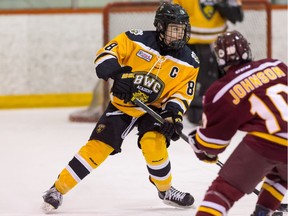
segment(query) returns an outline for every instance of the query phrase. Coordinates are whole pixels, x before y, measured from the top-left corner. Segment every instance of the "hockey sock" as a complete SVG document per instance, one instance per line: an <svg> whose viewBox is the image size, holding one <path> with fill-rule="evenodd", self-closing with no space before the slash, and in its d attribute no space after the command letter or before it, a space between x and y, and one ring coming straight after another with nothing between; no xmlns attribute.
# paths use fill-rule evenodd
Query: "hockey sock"
<svg viewBox="0 0 288 216"><path fill-rule="evenodd" d="M155 185L159 191L166 191L170 189L171 185L172 176L171 175L171 167L167 149L166 144L166 138L160 133L153 131L151 131L144 134L141 139L140 143L143 155L146 161L148 171L150 175L150 179Z"/></svg>
<svg viewBox="0 0 288 216"><path fill-rule="evenodd" d="M55 183L55 187L61 194L65 194L70 190L90 173L94 169L98 167L113 151L112 147L100 141L96 140L89 140L79 151L68 164L61 172L58 177Z"/></svg>
<svg viewBox="0 0 288 216"><path fill-rule="evenodd" d="M201 204L196 215L198 216L211 215L227 215L228 210L233 206L234 202L240 199L244 194L244 193L240 191L231 185L222 178L218 176L213 182L206 193L204 199Z"/></svg>
<svg viewBox="0 0 288 216"><path fill-rule="evenodd" d="M257 204L258 204L274 211L279 207L282 200L283 200L284 196L287 191L287 182L281 181L275 181L273 180L273 176L268 177L270 178L266 178L262 186L260 194L259 193Z"/></svg>

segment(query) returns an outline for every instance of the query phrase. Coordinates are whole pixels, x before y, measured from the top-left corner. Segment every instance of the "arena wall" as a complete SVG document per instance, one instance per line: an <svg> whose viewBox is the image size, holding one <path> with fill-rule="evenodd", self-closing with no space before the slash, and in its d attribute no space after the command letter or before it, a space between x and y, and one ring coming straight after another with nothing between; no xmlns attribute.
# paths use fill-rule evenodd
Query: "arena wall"
<svg viewBox="0 0 288 216"><path fill-rule="evenodd" d="M93 88L98 80L96 76L93 63L96 51L103 46L103 35L102 16L101 11L63 12L63 11L51 13L22 13L14 14L8 13L4 14L0 12L0 78L1 82L0 89L0 108L44 107L67 106L86 106L90 101ZM272 57L280 59L287 64L287 9L276 8L272 13Z"/></svg>

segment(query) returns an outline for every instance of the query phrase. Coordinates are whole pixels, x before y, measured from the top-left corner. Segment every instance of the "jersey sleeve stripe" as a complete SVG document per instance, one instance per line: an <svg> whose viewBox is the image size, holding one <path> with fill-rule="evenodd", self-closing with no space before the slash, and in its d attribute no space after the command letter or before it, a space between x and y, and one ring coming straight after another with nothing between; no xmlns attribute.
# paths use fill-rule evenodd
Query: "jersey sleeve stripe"
<svg viewBox="0 0 288 216"><path fill-rule="evenodd" d="M198 128L197 131L198 136L199 134L199 138L205 142L214 143L220 145L226 145L230 143L230 140L224 140L212 138L210 138L206 136L201 132L201 128Z"/></svg>
<svg viewBox="0 0 288 216"><path fill-rule="evenodd" d="M203 140L199 137L199 133L196 134L196 139L198 143L199 143L203 146L207 148L214 149L221 149L225 148L228 144L218 144L207 142Z"/></svg>
<svg viewBox="0 0 288 216"><path fill-rule="evenodd" d="M105 61L111 59L115 59L117 58L113 55L111 54L107 54L105 55L96 57L95 62L94 61L95 67L96 67Z"/></svg>

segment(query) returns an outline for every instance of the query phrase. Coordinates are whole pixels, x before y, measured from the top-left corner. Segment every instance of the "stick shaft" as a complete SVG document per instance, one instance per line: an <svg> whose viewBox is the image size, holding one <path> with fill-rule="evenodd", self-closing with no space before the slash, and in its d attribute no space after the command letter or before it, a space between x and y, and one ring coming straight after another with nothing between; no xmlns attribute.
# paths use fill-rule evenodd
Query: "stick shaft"
<svg viewBox="0 0 288 216"><path fill-rule="evenodd" d="M136 98L133 100L133 104L134 103L143 109L149 114L153 117L159 122L163 124L164 123L164 119L157 113L145 104L140 100ZM182 133L178 135L182 138L182 139L188 143L189 143L188 137L184 134Z"/></svg>

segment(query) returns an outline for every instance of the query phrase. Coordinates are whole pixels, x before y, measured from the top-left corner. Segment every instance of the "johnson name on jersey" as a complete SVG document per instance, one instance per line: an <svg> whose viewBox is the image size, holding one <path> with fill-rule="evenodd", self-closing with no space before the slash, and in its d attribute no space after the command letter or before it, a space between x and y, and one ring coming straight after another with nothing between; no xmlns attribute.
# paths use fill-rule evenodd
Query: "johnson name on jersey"
<svg viewBox="0 0 288 216"><path fill-rule="evenodd" d="M287 101L288 88L287 83L287 66L280 61L271 59L265 59L252 62L235 67L231 67L225 76L215 82L207 91L205 95L204 104L205 108L204 113L205 119L203 128L198 130L198 134L196 138L207 151L217 153L224 151L231 139L238 129L248 132L244 139L253 148L257 150L269 158L286 161L287 159L285 154L287 150L287 123L288 119L287 110L288 110ZM278 148L283 149L283 155L276 154L272 153ZM264 150L263 146L268 147L269 151Z"/></svg>

